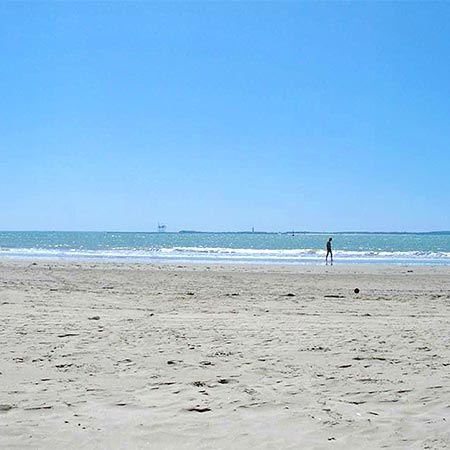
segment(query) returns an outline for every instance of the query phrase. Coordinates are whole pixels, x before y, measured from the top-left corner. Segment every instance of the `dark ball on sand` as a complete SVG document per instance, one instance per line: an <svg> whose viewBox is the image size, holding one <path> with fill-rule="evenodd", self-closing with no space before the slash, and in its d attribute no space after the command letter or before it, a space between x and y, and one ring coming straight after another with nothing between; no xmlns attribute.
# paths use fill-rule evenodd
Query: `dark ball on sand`
<svg viewBox="0 0 450 450"><path fill-rule="evenodd" d="M360 292L359 288L355 288L354 291L355 294L358 294Z"/></svg>

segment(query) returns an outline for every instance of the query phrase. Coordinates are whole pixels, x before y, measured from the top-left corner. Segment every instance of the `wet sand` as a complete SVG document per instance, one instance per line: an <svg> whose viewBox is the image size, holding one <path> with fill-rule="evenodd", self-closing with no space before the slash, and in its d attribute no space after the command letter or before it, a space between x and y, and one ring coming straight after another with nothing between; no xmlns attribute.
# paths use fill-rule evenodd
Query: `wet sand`
<svg viewBox="0 0 450 450"><path fill-rule="evenodd" d="M450 449L450 267L374 266L223 266L114 264L13 261L0 259L0 449L430 449Z"/></svg>

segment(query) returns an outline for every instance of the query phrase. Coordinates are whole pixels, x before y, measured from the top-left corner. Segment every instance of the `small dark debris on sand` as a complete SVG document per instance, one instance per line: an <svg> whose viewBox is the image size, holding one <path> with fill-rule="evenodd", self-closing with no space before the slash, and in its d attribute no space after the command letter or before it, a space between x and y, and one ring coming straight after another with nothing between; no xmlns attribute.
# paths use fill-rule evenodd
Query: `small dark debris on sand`
<svg viewBox="0 0 450 450"><path fill-rule="evenodd" d="M5 412L10 410L14 408L14 406L13 405L5 404L0 404L0 411Z"/></svg>
<svg viewBox="0 0 450 450"><path fill-rule="evenodd" d="M207 407L196 406L187 409L188 411L192 411L201 413L211 411L211 409Z"/></svg>
<svg viewBox="0 0 450 450"><path fill-rule="evenodd" d="M49 405L44 405L40 406L36 406L36 407L23 408L28 411L37 410L45 410L52 409L53 407Z"/></svg>

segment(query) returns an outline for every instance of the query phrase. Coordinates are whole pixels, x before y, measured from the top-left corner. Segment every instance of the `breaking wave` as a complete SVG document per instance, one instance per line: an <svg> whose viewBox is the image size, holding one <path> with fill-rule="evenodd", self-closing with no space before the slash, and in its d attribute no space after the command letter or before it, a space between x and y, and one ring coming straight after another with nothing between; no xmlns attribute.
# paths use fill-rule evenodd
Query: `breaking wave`
<svg viewBox="0 0 450 450"><path fill-rule="evenodd" d="M1 257L32 259L93 260L142 262L162 262L167 261L210 263L219 262L269 264L311 264L324 262L325 251L316 249L258 249L202 247L145 248L112 248L97 250L78 248L65 248L60 246L51 248L0 248ZM335 261L345 263L373 263L396 264L435 264L450 265L450 252L398 251L363 251L339 250L334 253Z"/></svg>

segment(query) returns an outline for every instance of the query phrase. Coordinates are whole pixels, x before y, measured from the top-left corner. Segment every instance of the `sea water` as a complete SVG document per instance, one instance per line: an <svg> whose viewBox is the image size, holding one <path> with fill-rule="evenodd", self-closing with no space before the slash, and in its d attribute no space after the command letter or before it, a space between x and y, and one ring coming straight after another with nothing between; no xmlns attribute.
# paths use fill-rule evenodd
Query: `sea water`
<svg viewBox="0 0 450 450"><path fill-rule="evenodd" d="M450 232L432 233L258 233L220 233L172 232L156 233L133 232L14 232L2 231L0 235L0 257L34 259L88 260L143 262L253 263L260 264L316 264L324 262L326 240L333 236L333 249L336 264L363 263L450 265Z"/></svg>

